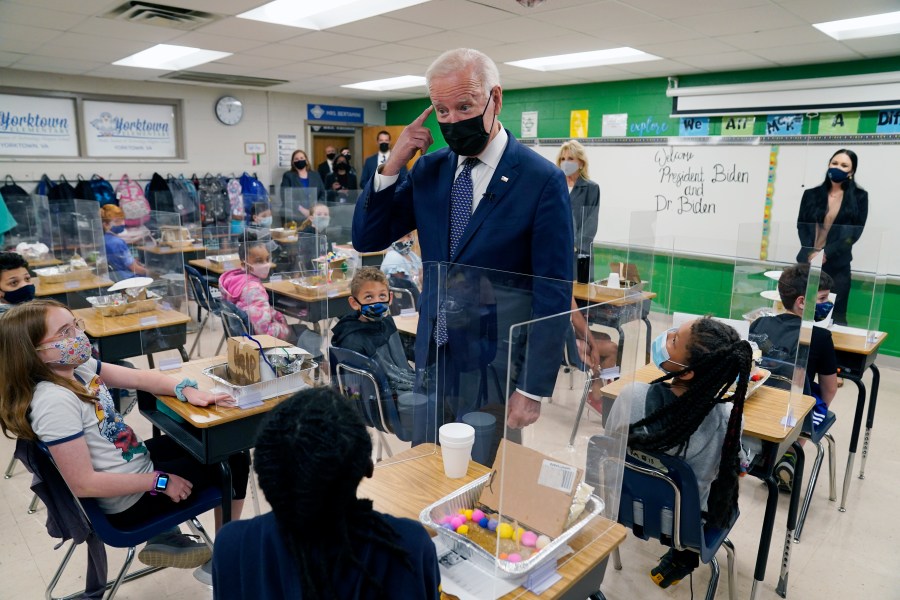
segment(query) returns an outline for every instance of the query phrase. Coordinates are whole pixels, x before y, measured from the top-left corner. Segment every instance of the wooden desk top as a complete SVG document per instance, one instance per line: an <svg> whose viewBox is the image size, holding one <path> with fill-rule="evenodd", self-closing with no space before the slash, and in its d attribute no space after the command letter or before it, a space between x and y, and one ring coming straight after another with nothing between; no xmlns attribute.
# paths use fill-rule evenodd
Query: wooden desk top
<svg viewBox="0 0 900 600"><path fill-rule="evenodd" d="M137 249L148 253L160 255L181 254L193 252L205 252L206 248L202 245L196 245L177 247L173 247L162 245L146 245L142 246L138 246Z"/></svg>
<svg viewBox="0 0 900 600"><path fill-rule="evenodd" d="M376 256L381 256L386 255L387 249L382 250L374 252L362 252L356 251L361 257ZM342 250L346 252L351 252L355 251L352 245L348 244L337 244L333 247L337 250Z"/></svg>
<svg viewBox="0 0 900 600"><path fill-rule="evenodd" d="M308 302L313 302L346 298L350 296L350 290L348 289L318 294L310 290L302 289L298 288L288 280L283 280L279 281L262 283L265 288L275 293L288 297Z"/></svg>
<svg viewBox="0 0 900 600"><path fill-rule="evenodd" d="M84 320L85 324L85 332L91 337L98 338L124 334L163 327L188 323L192 319L187 315L177 311L159 308L152 311L111 317L105 317L93 308L85 308L72 311L75 316ZM145 324L140 323L150 317L156 317L156 322Z"/></svg>
<svg viewBox="0 0 900 600"><path fill-rule="evenodd" d="M39 268L60 265L63 261L51 256L39 259L26 259L28 262L30 268Z"/></svg>
<svg viewBox="0 0 900 600"><path fill-rule="evenodd" d="M792 399L789 391L762 385L753 395L746 399L744 409L744 433L752 437L771 442L780 443L786 439L793 428L785 428L780 422L787 412L787 403L792 402L793 414L797 421L796 427L801 426L804 418L814 405L815 401L811 396L803 396ZM637 370L632 380L631 374L625 374L618 380L602 388L600 393L611 399L616 399L624 387L633 381L649 383L663 374L654 364L648 364Z"/></svg>
<svg viewBox="0 0 900 600"><path fill-rule="evenodd" d="M73 283L71 288L64 283L41 284L41 277L31 278L36 287L35 295L39 297L62 294L109 287L114 283L109 279L94 275L90 278L82 280L76 280L77 286Z"/></svg>
<svg viewBox="0 0 900 600"><path fill-rule="evenodd" d="M199 407L186 402L182 402L173 396L159 396L158 399L173 412L194 426L201 429L215 426L250 416L269 411L282 401L290 396L290 394L263 401L261 405L245 409L234 407ZM213 390L214 382L202 373L204 369L211 366L227 362L226 354L213 357L195 360L183 364L180 368L163 371L167 375L180 379L187 377L196 380L200 390Z"/></svg>
<svg viewBox="0 0 900 600"><path fill-rule="evenodd" d="M399 332L415 336L417 333L418 322L419 318L418 313L410 315L404 315L394 316L393 320Z"/></svg>
<svg viewBox="0 0 900 600"><path fill-rule="evenodd" d="M372 479L364 479L360 484L358 496L373 499L375 509L396 516L417 520L422 509L490 471L485 467L471 460L466 477L458 479L449 479L444 476L440 448L432 444L424 444L394 455L391 459L378 463ZM594 521L575 536L569 544L577 553L564 558L557 568L562 578L546 592L539 596L520 588L503 598L550 599L557 598L575 583L585 573L600 563L626 538L627 531L623 526L598 516Z"/></svg>
<svg viewBox="0 0 900 600"><path fill-rule="evenodd" d="M861 330L863 335L858 335L837 331L832 331L832 337L835 350L851 353L865 355L870 355L877 352L886 338L888 334L884 332L878 332L875 342L867 342L867 337L864 330Z"/></svg>
<svg viewBox="0 0 900 600"><path fill-rule="evenodd" d="M656 293L644 291L638 293L626 295L625 289L618 293L610 288L575 282L573 284L573 294L576 300L586 301L592 303L607 303L618 306L632 304L645 300L650 300L656 297Z"/></svg>
<svg viewBox="0 0 900 600"><path fill-rule="evenodd" d="M205 258L203 259L193 259L188 261L189 265L205 270L210 273L221 275L227 271L237 267L239 265L239 261L225 263L211 260Z"/></svg>

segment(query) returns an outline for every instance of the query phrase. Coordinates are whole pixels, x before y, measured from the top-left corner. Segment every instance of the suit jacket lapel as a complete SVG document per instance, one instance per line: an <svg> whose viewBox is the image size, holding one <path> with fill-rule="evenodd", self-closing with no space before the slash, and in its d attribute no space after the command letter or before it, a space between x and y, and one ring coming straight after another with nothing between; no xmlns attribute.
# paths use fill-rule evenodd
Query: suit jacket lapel
<svg viewBox="0 0 900 600"><path fill-rule="evenodd" d="M506 148L487 188L484 196L479 203L477 208L471 217L467 227L458 245L456 255L451 257L451 262L455 262L457 258L488 216L501 202L509 189L513 186L518 174L518 143L508 132L509 138ZM449 216L447 229L449 230Z"/></svg>

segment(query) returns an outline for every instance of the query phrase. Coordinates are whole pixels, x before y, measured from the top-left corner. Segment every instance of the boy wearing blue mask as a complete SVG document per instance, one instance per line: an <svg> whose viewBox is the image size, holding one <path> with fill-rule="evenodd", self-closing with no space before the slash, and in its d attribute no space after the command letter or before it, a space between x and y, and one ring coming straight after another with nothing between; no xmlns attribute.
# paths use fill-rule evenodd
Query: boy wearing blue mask
<svg viewBox="0 0 900 600"><path fill-rule="evenodd" d="M764 357L788 365L793 365L797 355L802 317L805 307L805 297L809 273L809 265L797 264L785 269L779 278L778 291L786 312L775 316L761 317L750 325L750 339L757 343ZM838 387L836 357L831 333L826 327L813 327L806 367L806 372L816 404L813 410L813 424L818 425L827 415L828 408L834 397ZM832 277L823 271L819 279L815 317L816 321L824 320L832 310L833 304L827 300L833 284ZM796 457L788 451L776 467L775 474L780 490L789 494L792 488L793 470ZM778 373L790 378L794 369L787 367L785 373ZM773 366L764 362L763 366Z"/></svg>
<svg viewBox="0 0 900 600"><path fill-rule="evenodd" d="M348 300L351 307L355 312L343 316L333 328L332 345L354 351L376 360L386 373L394 392L412 391L415 380L415 372L409 365L396 327L390 314L390 305L392 298L386 275L375 267L364 267L357 271L351 282L351 295Z"/></svg>
<svg viewBox="0 0 900 600"><path fill-rule="evenodd" d="M15 305L32 300L35 295L35 286L31 281L31 276L28 270L28 262L20 255L13 252L0 252L0 315Z"/></svg>

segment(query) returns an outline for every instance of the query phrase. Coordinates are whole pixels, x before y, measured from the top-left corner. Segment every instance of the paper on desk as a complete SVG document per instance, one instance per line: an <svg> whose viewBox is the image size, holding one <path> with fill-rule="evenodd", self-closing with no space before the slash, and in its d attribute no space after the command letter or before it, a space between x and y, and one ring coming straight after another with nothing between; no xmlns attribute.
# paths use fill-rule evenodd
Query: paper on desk
<svg viewBox="0 0 900 600"><path fill-rule="evenodd" d="M495 577L474 565L464 557L449 549L439 535L431 539L435 545L440 569L442 590L457 597L461 600L495 600L514 590L525 582L525 576L514 579L503 579Z"/></svg>

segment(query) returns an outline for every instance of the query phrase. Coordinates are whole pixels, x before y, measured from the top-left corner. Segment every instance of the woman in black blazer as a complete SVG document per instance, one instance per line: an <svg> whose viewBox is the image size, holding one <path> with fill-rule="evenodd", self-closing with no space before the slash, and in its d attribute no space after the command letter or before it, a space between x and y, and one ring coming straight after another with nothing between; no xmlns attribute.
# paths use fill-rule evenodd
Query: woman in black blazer
<svg viewBox="0 0 900 600"><path fill-rule="evenodd" d="M309 218L309 210L316 203L324 202L326 198L325 185L317 171L313 169L304 150L296 149L291 156L291 169L283 175L281 186L281 195L284 205L284 212L285 220L291 220L302 221ZM293 190L303 190L310 189L314 191L297 193Z"/></svg>
<svg viewBox="0 0 900 600"><path fill-rule="evenodd" d="M557 166L561 168L566 176L570 195L571 208L573 217L575 237L574 241L576 254L592 255L592 244L598 228L598 220L600 196L600 190L599 185L589 179L588 170L588 160L583 146L577 140L570 140L561 146L556 162ZM591 279L595 276L591 267ZM593 256L590 263L593 264Z"/></svg>
<svg viewBox="0 0 900 600"><path fill-rule="evenodd" d="M797 257L798 262L806 263L819 252L823 253L823 271L829 274L834 280L832 291L837 294L833 314L834 322L845 325L851 279L852 246L861 236L867 219L868 209L868 193L856 184L856 176L858 161L856 153L847 149L839 149L830 159L826 176L821 185L804 191L802 198L797 221L798 234L802 247Z"/></svg>

